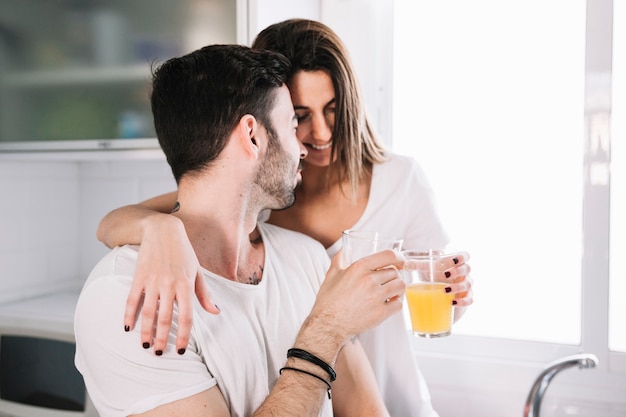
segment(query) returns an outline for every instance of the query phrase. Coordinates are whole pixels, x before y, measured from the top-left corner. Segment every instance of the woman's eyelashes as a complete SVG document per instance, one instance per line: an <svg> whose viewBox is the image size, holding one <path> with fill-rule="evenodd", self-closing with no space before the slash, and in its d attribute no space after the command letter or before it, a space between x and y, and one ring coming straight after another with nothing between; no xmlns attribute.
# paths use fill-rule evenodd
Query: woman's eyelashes
<svg viewBox="0 0 626 417"><path fill-rule="evenodd" d="M296 118L299 124L300 123L303 121L306 121L309 117L309 113L301 114L296 113Z"/></svg>

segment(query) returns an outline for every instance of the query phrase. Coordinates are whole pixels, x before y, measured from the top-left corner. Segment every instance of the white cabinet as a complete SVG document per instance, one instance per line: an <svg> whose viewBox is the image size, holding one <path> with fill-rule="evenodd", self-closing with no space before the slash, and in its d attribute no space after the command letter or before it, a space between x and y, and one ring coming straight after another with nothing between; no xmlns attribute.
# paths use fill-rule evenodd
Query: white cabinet
<svg viewBox="0 0 626 417"><path fill-rule="evenodd" d="M158 147L154 135L148 99L152 65L211 43L247 43L247 0L105 0L101 1L81 0L42 1L38 0L2 0L0 4L0 151Z"/></svg>

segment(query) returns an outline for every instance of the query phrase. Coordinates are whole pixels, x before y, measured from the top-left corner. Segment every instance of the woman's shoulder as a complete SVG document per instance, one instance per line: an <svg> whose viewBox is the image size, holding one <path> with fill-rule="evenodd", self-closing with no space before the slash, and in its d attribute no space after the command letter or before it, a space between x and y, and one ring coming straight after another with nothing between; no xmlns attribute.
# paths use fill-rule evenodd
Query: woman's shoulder
<svg viewBox="0 0 626 417"><path fill-rule="evenodd" d="M374 175L381 175L386 177L394 175L392 176L404 177L408 175L416 175L420 177L424 175L423 171L419 163L414 157L407 155L388 152L387 154L387 159L381 163L374 166Z"/></svg>

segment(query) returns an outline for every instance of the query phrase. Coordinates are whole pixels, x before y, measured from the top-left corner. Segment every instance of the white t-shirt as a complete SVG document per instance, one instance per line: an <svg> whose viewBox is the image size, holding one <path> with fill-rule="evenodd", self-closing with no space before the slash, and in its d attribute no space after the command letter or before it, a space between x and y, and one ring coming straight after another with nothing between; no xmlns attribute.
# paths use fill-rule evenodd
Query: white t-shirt
<svg viewBox="0 0 626 417"><path fill-rule="evenodd" d="M351 229L371 230L403 238L403 249L431 249L444 248L449 241L437 213L433 192L425 175L418 163L412 158L391 153L387 162L374 165L369 200L363 215ZM411 348L411 333L404 314L396 314L375 328L361 334L359 338L374 370L379 388L391 416L410 417L437 417L438 415L432 408L430 395ZM341 247L341 239L326 250L331 258Z"/></svg>
<svg viewBox="0 0 626 417"><path fill-rule="evenodd" d="M221 311L218 315L206 313L196 300L190 343L184 355L179 355L175 349L176 313L165 353L158 358L151 349L142 349L140 337L140 322L130 334L123 330L123 314L137 259L137 246L127 246L115 249L102 259L91 273L81 293L75 314L76 366L83 376L92 401L102 417L116 417L148 411L160 405L191 396L218 385L233 416L249 416L261 404L275 383L301 325L311 309L318 289L329 266L329 261L322 245L305 235L266 224L260 224L259 229L262 235L266 252L263 278L257 286L230 281L205 270L204 276L213 299L217 301ZM326 399L321 416L332 416L332 404Z"/></svg>

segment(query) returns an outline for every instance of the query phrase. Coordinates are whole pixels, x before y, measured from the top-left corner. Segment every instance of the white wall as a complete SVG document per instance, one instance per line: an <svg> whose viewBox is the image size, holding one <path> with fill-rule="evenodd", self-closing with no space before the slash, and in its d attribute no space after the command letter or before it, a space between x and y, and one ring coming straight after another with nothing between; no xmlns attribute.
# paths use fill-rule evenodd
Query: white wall
<svg viewBox="0 0 626 417"><path fill-rule="evenodd" d="M99 161L81 162L78 169L79 185L79 200L80 224L79 229L80 255L79 272L80 276L85 277L98 260L106 251L104 245L95 239L96 228L101 218L112 209L128 204L135 203L163 193L175 190L176 185L169 167L164 159L158 160L143 160Z"/></svg>
<svg viewBox="0 0 626 417"><path fill-rule="evenodd" d="M78 161L56 160L9 159L5 157L0 160L0 193L2 197L0 205L0 303L26 298L63 288L79 288L93 266L106 251L106 247L95 239L95 232L99 221L108 211L121 205L137 202L152 196L175 189L175 182L164 159L115 160L101 159Z"/></svg>
<svg viewBox="0 0 626 417"><path fill-rule="evenodd" d="M304 18L318 20L320 19L320 0L300 0L296 1L274 0L257 0L248 2L249 11L248 24L248 44L249 46L259 32L271 24L293 18Z"/></svg>
<svg viewBox="0 0 626 417"><path fill-rule="evenodd" d="M78 276L78 244L79 186L77 165L63 162L47 162L1 161L0 166L0 194L2 198L0 204L0 302L21 298L46 291L55 286L66 286Z"/></svg>

